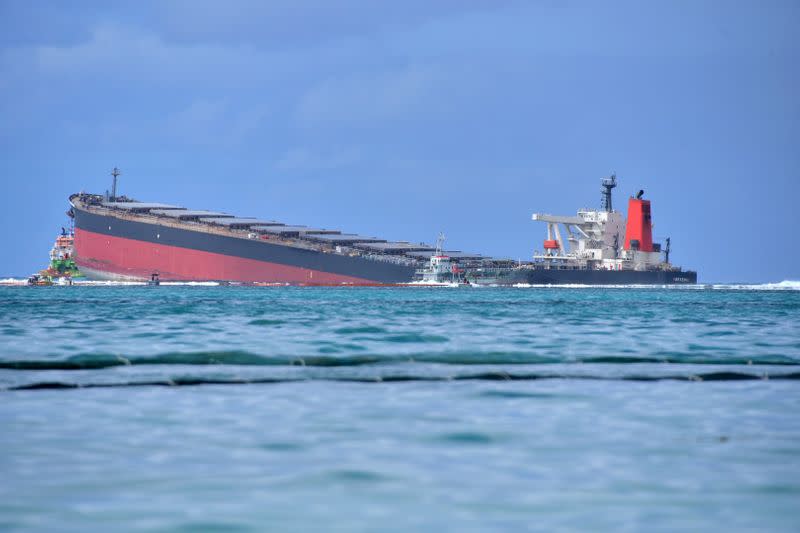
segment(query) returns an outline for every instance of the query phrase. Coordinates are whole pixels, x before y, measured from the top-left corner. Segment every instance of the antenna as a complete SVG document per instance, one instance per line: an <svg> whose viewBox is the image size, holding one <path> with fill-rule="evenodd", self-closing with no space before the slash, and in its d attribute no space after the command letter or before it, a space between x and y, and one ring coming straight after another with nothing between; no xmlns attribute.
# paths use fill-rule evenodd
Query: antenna
<svg viewBox="0 0 800 533"><path fill-rule="evenodd" d="M112 188L110 200L112 201L116 201L117 183L117 176L121 175L121 171L116 167L114 167L111 172L113 179L112 184Z"/></svg>
<svg viewBox="0 0 800 533"><path fill-rule="evenodd" d="M602 184L601 197L601 209L607 212L613 211L612 200L612 189L617 186L616 178L616 174L612 173L610 177L602 179L601 186Z"/></svg>

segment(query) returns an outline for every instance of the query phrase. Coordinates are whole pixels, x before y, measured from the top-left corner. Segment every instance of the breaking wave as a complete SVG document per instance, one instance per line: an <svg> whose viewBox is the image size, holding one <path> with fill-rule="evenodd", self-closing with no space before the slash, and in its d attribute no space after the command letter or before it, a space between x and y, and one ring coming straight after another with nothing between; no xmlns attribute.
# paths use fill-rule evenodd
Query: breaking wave
<svg viewBox="0 0 800 533"><path fill-rule="evenodd" d="M800 290L800 281L790 280L786 280L776 283L752 284L719 284L711 285L710 288L715 289L742 290L792 290L796 291Z"/></svg>
<svg viewBox="0 0 800 533"><path fill-rule="evenodd" d="M624 285L614 284L600 285L578 284L529 284L521 283L513 285L514 288L589 289L644 289L661 290L665 289L674 290L748 290L752 291L765 290L769 291L784 290L800 290L800 281L788 280L775 283L749 284L745 283L713 284L707 284L699 283L695 285L644 285L632 284Z"/></svg>
<svg viewBox="0 0 800 533"><path fill-rule="evenodd" d="M695 285L661 285L613 284L601 285L579 284L536 284L518 283L511 287L521 289L605 289L698 290L800 291L800 281L794 280L785 280L780 282L755 284L743 283L699 283ZM95 287L134 286L144 286L149 283L142 281L93 280L86 280L78 278L73 280L75 286ZM224 283L213 281L161 281L160 286L186 286L209 287L226 286L239 287L252 285L239 283ZM434 284L418 282L397 285L406 288L451 287L468 288L455 283L448 283ZM11 277L0 279L0 285L23 285L27 284L27 278L18 278ZM495 285L486 285L482 286L471 286L472 289L501 288L506 287ZM265 286L289 286L286 284L261 284Z"/></svg>
<svg viewBox="0 0 800 533"><path fill-rule="evenodd" d="M763 366L800 366L800 360L780 355L741 357L688 354L648 356L636 355L628 356L616 355L602 356L594 355L578 356L567 359L521 352L438 352L407 354L361 355L263 355L247 351L232 350L224 351L169 352L151 356L95 353L83 353L64 358L20 359L10 359L0 360L0 369L13 370L93 370L126 366L152 366L175 365L203 366L222 365L234 367L294 366L313 367L347 367L403 363L457 366L504 365L573 365L580 364L623 365L646 364L663 365L676 364L680 365Z"/></svg>
<svg viewBox="0 0 800 533"><path fill-rule="evenodd" d="M179 376L137 381L90 382L86 383L63 381L38 381L5 387L8 391L19 390L73 389L125 387L167 386L171 387L209 385L239 385L293 383L311 381L325 381L355 383L441 382L468 381L505 381L570 380L653 382L664 381L705 382L736 381L800 380L800 372L781 373L772 375L732 371L656 375L638 374L613 376L585 374L543 373L520 373L499 371L451 375L426 375L398 374L367 376L337 376L333 375L316 377L233 377Z"/></svg>

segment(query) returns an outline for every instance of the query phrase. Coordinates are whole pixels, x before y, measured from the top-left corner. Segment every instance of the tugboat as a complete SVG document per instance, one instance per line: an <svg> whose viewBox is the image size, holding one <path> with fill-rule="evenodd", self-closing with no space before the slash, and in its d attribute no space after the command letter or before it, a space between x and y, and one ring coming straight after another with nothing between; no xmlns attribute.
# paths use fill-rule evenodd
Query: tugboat
<svg viewBox="0 0 800 533"><path fill-rule="evenodd" d="M79 271L74 259L74 231L62 227L61 232L57 237L50 252L50 263L48 268L41 270L38 274L31 276L28 281L28 285L72 285L74 279L83 277L83 274Z"/></svg>
<svg viewBox="0 0 800 533"><path fill-rule="evenodd" d="M409 284L412 285L441 286L452 286L469 285L457 263L452 261L450 257L443 252L443 246L445 238L444 234L440 233L437 239L436 248L427 265L416 272L416 279Z"/></svg>

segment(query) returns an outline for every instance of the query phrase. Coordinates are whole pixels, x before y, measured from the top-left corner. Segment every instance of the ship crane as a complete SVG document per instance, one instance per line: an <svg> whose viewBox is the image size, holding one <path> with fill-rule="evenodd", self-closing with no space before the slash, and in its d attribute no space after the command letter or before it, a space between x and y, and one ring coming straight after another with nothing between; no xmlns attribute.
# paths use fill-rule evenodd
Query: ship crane
<svg viewBox="0 0 800 533"><path fill-rule="evenodd" d="M547 261L559 260L577 264L583 264L590 261L597 265L603 264L606 268L620 268L620 243L624 234L625 222L621 213L613 209L612 190L617 187L616 173L601 180L601 203L600 210L582 209L577 212L577 216L567 216L536 213L532 215L532 220L547 223L547 238L544 242L544 251L542 255L535 254L533 259L543 259ZM561 229L562 225L567 235L563 235Z"/></svg>
<svg viewBox="0 0 800 533"><path fill-rule="evenodd" d="M554 253L557 249L562 257L568 253L565 246L560 232L559 225L564 225L568 233L572 234L572 227L577 227L585 223L584 219L577 217L548 215L536 213L532 215L532 220L546 222L547 224L547 239L544 244L545 252L545 256L554 257ZM581 229L582 234L586 235Z"/></svg>
<svg viewBox="0 0 800 533"><path fill-rule="evenodd" d="M574 258L574 253L582 241L586 246L612 249L615 254L619 245L613 246L613 242L619 242L619 233L614 233L610 242L605 242L605 227L609 219L614 219L618 217L599 217L597 211L580 211L578 216L564 216L536 213L532 215L532 220L547 223L547 239L545 243L545 258ZM570 244L569 249L565 243L559 226L563 226L568 236L567 240ZM557 256L553 254L558 251Z"/></svg>

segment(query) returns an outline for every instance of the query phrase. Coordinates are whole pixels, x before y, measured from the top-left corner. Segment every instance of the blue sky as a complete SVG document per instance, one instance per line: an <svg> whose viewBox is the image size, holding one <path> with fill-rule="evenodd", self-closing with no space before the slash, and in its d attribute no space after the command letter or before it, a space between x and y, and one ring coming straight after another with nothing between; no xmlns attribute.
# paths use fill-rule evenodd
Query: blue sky
<svg viewBox="0 0 800 533"><path fill-rule="evenodd" d="M800 187L800 2L573 2L429 1L77 2L0 0L0 172L7 202L0 214L1 275L26 275L44 266L55 234L64 223L68 194L82 190L101 192L109 186L109 169L122 167L121 192L143 200L163 201L414 241L433 241L440 229L448 235L448 247L526 260L541 245L545 228L529 220L532 212L571 214L581 206L599 206L599 178L618 173L617 206L640 187L652 201L656 238L672 237L674 262L699 270L701 281L775 281L800 278L800 239L794 233Z"/></svg>

